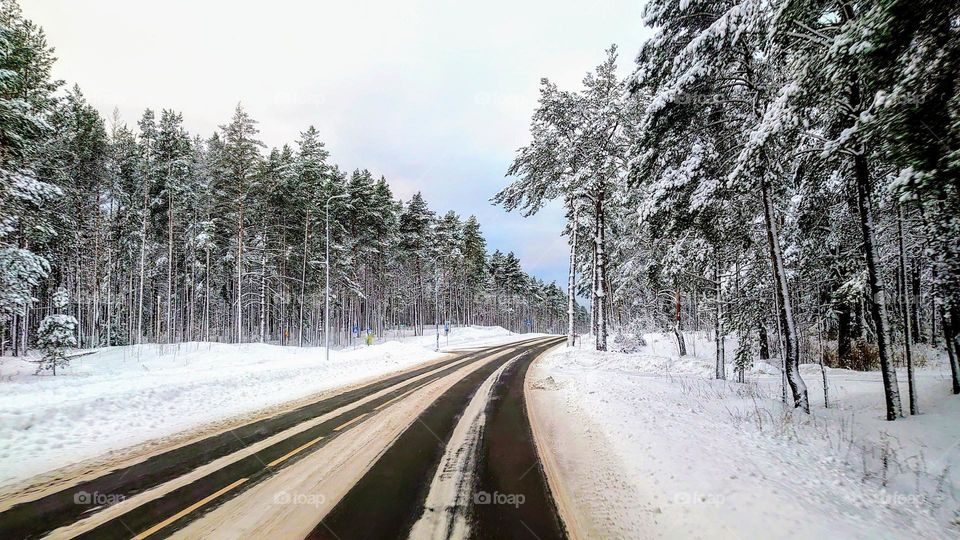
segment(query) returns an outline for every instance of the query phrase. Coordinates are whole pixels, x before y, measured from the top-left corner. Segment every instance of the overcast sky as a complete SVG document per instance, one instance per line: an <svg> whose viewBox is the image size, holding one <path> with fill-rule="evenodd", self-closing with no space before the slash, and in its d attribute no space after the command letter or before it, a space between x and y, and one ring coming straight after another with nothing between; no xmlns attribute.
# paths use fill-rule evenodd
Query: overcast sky
<svg viewBox="0 0 960 540"><path fill-rule="evenodd" d="M342 0L335 2L279 0L167 0L160 2L121 0L20 0L25 15L44 27L59 59L53 74L71 84L78 83L89 100L107 116L117 107L124 121L133 126L145 107L182 111L188 130L206 136L229 119L238 101L260 122L261 138L270 147L294 142L308 125L316 125L334 160L343 169L367 168L388 179L396 195L405 199L420 190L434 211L478 215L490 248L516 252L528 272L550 281L565 282L567 252L562 232L562 213L556 204L527 219L490 205L489 198L510 181L503 176L517 148L527 143L529 118L536 104L540 77L547 77L568 88L579 88L583 74L601 62L606 48L615 43L620 49L620 70L626 74L642 41L649 35L641 23L642 1L490 0L483 2Z"/></svg>

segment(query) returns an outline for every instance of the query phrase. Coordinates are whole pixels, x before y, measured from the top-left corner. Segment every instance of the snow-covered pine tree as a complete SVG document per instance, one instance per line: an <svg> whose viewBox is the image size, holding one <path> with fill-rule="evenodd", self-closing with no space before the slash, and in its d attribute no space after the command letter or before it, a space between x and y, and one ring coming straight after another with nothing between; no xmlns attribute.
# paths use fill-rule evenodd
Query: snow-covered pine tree
<svg viewBox="0 0 960 540"><path fill-rule="evenodd" d="M466 290L466 309L465 320L470 324L478 324L479 318L478 310L479 296L485 288L486 282L486 244L481 232L479 223L476 217L472 215L464 222L462 234L463 242L461 250L464 257L464 286Z"/></svg>
<svg viewBox="0 0 960 540"><path fill-rule="evenodd" d="M428 267L432 264L431 253L435 253L433 234L435 215L428 207L421 194L417 191L406 204L400 216L399 227L401 248L406 252L409 264L412 271L414 290L412 319L419 335L423 335L426 318L426 293L425 280Z"/></svg>
<svg viewBox="0 0 960 540"><path fill-rule="evenodd" d="M884 387L888 421L902 416L899 391L891 348L892 337L888 311L888 298L879 259L876 228L877 212L874 192L878 170L877 147L861 123L869 120L874 95L879 89L865 73L863 57L871 48L871 31L863 26L871 7L852 2L825 4L786 0L772 23L779 46L778 52L788 65L787 76L793 81L781 94L782 109L792 108L804 117L804 121L822 142L821 157L843 168L855 192L870 303L869 308L874 329ZM768 114L773 122L780 119Z"/></svg>
<svg viewBox="0 0 960 540"><path fill-rule="evenodd" d="M695 218L705 210L720 218L729 211L726 201L750 205L762 219L778 304L778 318L784 338L785 372L797 408L809 410L806 387L799 373L799 340L778 230L780 205L775 198L788 177L779 147L784 142L769 135L776 123L778 82L774 68L764 55L765 37L770 15L769 7L764 0L713 2L691 0L680 3L665 0L648 3L645 14L647 23L659 31L641 50L634 82L634 95L646 106L639 147L635 150L637 171L633 176L667 175L650 190L660 199L672 199L669 182L677 182ZM713 219L706 219L707 229L722 233L713 237L718 310L722 304L720 294L725 263L723 227L717 230ZM718 340L718 368L723 357ZM682 215L683 204L672 206Z"/></svg>
<svg viewBox="0 0 960 540"><path fill-rule="evenodd" d="M5 1L0 8L0 355L9 342L17 355L26 349L29 310L34 302L37 289L50 272L50 261L40 249L55 233L51 204L64 195L59 187L38 177L36 171L39 159L43 157L37 150L50 136L46 119L53 105L53 93L60 84L49 77L54 58L42 30L23 18L17 1Z"/></svg>
<svg viewBox="0 0 960 540"><path fill-rule="evenodd" d="M936 315L942 322L951 368L953 393L960 394L960 220L960 162L956 157L960 132L960 95L957 75L960 71L960 29L956 23L960 14L960 6L956 2L881 0L870 4L857 18L857 32L865 38L860 43L867 45L856 49L857 75L865 87L875 90L867 113L858 119L859 128L883 149L882 155L901 171L889 186L907 208L916 209L920 215L931 263L931 280L937 296L943 299L942 311ZM919 331L920 317L912 318Z"/></svg>
<svg viewBox="0 0 960 540"><path fill-rule="evenodd" d="M318 252L315 238L318 231L322 232L322 228L317 227L322 216L317 216L316 209L323 204L321 200L322 187L329 173L329 167L326 162L329 156L315 127L311 126L302 133L297 143L298 147L295 168L295 182L290 187L294 200L299 202L296 207L300 227L301 247L299 251L299 292L297 304L297 338L299 347L304 345L308 284L316 282L315 272L318 266L318 262L311 253Z"/></svg>
<svg viewBox="0 0 960 540"><path fill-rule="evenodd" d="M571 210L574 205L584 205L593 217L592 246L591 298L595 316L594 326L597 350L606 350L608 313L611 301L608 295L608 243L606 239L608 206L623 179L626 159L624 85L616 74L617 48L610 47L605 62L584 77L582 92L562 91L546 79L542 80L539 104L531 123L531 144L519 150L507 174L519 178L493 198L508 210L521 209L525 216L535 213L549 200L562 198ZM571 266L571 272L575 271L575 261Z"/></svg>
<svg viewBox="0 0 960 540"><path fill-rule="evenodd" d="M47 316L41 321L37 334L37 344L43 354L36 371L50 370L54 376L58 367L64 367L68 365L69 361L66 354L68 348L77 346L76 330L78 321L72 316L61 313L69 303L69 295L65 290L60 289L52 295L52 307L56 312Z"/></svg>
<svg viewBox="0 0 960 540"><path fill-rule="evenodd" d="M168 344L174 341L174 294L175 288L174 269L177 264L175 259L179 253L176 246L176 239L182 237L179 233L183 226L178 224L180 219L178 205L184 197L180 191L188 186L188 178L191 172L190 165L192 154L190 138L182 126L182 115L171 110L163 109L157 129L157 136L155 153L157 177L155 182L151 185L152 192L151 221L154 237L165 237L165 246L164 253L159 263L165 266L164 322L162 331Z"/></svg>
<svg viewBox="0 0 960 540"><path fill-rule="evenodd" d="M248 209L252 202L261 160L260 148L264 146L256 137L259 131L256 127L256 121L238 104L230 123L221 127L223 142L220 169L223 176L219 178L219 194L222 198L220 206L225 210L223 227L232 232L232 257L234 281L232 289L233 319L232 333L236 343L243 342L244 328L243 316L245 300L243 291L244 273L246 266L245 242L249 233L248 226L251 219Z"/></svg>

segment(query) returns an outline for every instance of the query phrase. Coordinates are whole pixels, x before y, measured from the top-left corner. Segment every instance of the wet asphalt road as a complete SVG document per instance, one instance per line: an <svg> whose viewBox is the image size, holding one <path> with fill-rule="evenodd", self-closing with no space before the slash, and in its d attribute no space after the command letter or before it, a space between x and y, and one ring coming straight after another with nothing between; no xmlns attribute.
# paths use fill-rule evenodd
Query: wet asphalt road
<svg viewBox="0 0 960 540"><path fill-rule="evenodd" d="M535 447L523 397L523 383L527 368L535 358L559 342L555 339L526 346L498 380L486 411L488 416L483 435L478 469L470 500L472 508L463 509L470 517L472 537L497 539L516 538L565 538ZM381 458L310 534L310 539L375 539L404 538L423 511L430 484L458 418L479 386L504 362L515 355L507 355L503 359L484 366L458 382L431 405L398 439Z"/></svg>

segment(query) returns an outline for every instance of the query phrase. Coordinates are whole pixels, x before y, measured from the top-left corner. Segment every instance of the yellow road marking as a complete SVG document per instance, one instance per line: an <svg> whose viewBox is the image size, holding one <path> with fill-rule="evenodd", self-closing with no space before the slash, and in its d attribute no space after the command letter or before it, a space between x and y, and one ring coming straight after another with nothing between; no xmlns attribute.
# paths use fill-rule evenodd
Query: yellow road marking
<svg viewBox="0 0 960 540"><path fill-rule="evenodd" d="M281 457L276 459L268 464L268 467L272 467L276 465L285 461L294 455L307 448L315 444L324 438L322 435L304 444Z"/></svg>
<svg viewBox="0 0 960 540"><path fill-rule="evenodd" d="M132 540L141 540L146 538L162 529L206 504L243 483L247 481L247 478L242 478L186 508L167 519L155 525L149 529L135 536Z"/></svg>
<svg viewBox="0 0 960 540"><path fill-rule="evenodd" d="M370 413L365 413L353 419L342 424L334 429L334 431L339 431L350 425L355 423L362 419Z"/></svg>
<svg viewBox="0 0 960 540"><path fill-rule="evenodd" d="M374 408L374 410L379 410L387 406L392 404L401 399L407 396L418 388L414 388L407 391L398 396L397 396L390 400Z"/></svg>

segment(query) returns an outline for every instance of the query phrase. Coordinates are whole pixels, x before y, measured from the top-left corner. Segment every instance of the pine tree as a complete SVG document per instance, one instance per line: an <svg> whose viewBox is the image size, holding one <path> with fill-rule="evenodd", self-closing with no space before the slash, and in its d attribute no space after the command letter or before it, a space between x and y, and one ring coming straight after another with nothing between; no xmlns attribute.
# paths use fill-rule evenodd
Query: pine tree
<svg viewBox="0 0 960 540"><path fill-rule="evenodd" d="M806 387L799 373L800 346L794 308L781 243L778 197L794 164L775 159L788 142L777 131L784 121L782 111L784 93L763 50L771 13L761 1L744 0L725 2L693 2L681 4L664 1L651 2L646 9L647 23L660 29L639 54L634 93L646 103L641 129L641 143L636 151L639 176L662 171L664 178L651 190L659 199L672 182L681 185L689 203L676 205L676 215L683 216L685 206L695 213L687 223L707 216L705 233L713 248L718 331L723 326L720 314L729 233L726 227L715 227L710 214L723 218L735 196L738 205L748 201L762 217L777 306L779 329L783 335L785 383L790 386L795 406L809 412ZM718 338L717 373L720 377L723 360L722 338ZM661 155L656 149L666 147L669 151ZM702 14L697 17L686 16L691 12ZM751 195L759 190L759 201Z"/></svg>
<svg viewBox="0 0 960 540"><path fill-rule="evenodd" d="M607 313L609 306L607 275L608 244L606 240L608 205L623 177L626 154L626 110L623 102L624 84L616 75L616 48L611 48L607 53L607 60L582 80L585 88L582 92L562 92L545 78L541 84L541 97L531 125L532 143L521 149L507 173L520 178L495 196L494 201L509 210L521 209L526 216L535 213L549 200L562 198L570 209L579 204L588 205L593 217L591 298L595 315L594 329L597 350L607 350Z"/></svg>
<svg viewBox="0 0 960 540"><path fill-rule="evenodd" d="M51 136L46 119L53 106L53 93L60 84L50 79L50 70L54 60L52 49L47 46L43 31L23 18L17 1L6 1L0 8L0 324L12 343L15 355L26 346L27 319L37 288L50 272L50 259L38 249L52 238L55 232L51 207L63 194L59 187L38 177L35 170L42 156L39 150ZM0 330L0 355L7 340Z"/></svg>
<svg viewBox="0 0 960 540"><path fill-rule="evenodd" d="M297 208L302 230L302 247L300 265L298 311L298 346L304 346L304 328L306 312L306 292L309 284L314 282L313 270L318 266L318 262L311 257L316 245L314 238L318 226L317 222L320 218L314 210L321 205L322 187L329 173L329 168L326 162L328 155L316 129L311 125L302 135L298 143L299 151L296 156L295 171L295 183L289 187L298 203Z"/></svg>
<svg viewBox="0 0 960 540"><path fill-rule="evenodd" d="M400 218L399 227L401 249L407 253L412 266L415 285L414 310L413 320L420 335L423 335L425 320L425 266L430 263L431 255L435 253L433 233L434 221L434 212L430 211L421 194L417 192L405 206Z"/></svg>
<svg viewBox="0 0 960 540"><path fill-rule="evenodd" d="M876 234L876 203L874 194L876 167L875 146L867 135L861 132L860 120L871 108L871 97L877 90L862 73L861 50L870 48L860 41L866 36L861 25L867 7L845 2L829 6L786 1L776 22L777 34L790 68L789 76L796 81L782 97L810 122L820 125L826 138L821 154L826 159L845 169L855 192L863 254L867 271L870 315L876 331L876 339L884 386L888 420L894 420L902 415L898 385L891 352L892 339L886 289L881 273ZM825 100L833 106L825 108L820 105ZM794 31L801 26L810 30L802 32Z"/></svg>
<svg viewBox="0 0 960 540"><path fill-rule="evenodd" d="M249 234L248 225L252 218L248 211L253 199L261 159L260 148L264 146L256 137L258 133L255 122L239 104L229 125L221 126L223 142L220 167L222 176L217 179L220 184L219 194L223 198L221 204L226 212L226 222L223 227L232 232L232 257L234 280L233 297L234 311L233 334L236 343L243 342L243 317L245 300L243 290L246 262L245 243Z"/></svg>
<svg viewBox="0 0 960 540"><path fill-rule="evenodd" d="M176 238L182 236L178 233L177 215L179 211L176 204L184 197L180 190L187 187L190 170L191 150L189 137L182 126L182 115L169 110L163 110L157 129L156 154L156 164L157 178L151 187L153 191L150 197L153 202L151 206L153 236L164 238L165 252L159 262L165 266L166 281L165 285L164 318L163 332L168 343L174 340L173 330L174 276L176 245Z"/></svg>
<svg viewBox="0 0 960 540"><path fill-rule="evenodd" d="M64 367L68 365L69 361L66 355L66 349L77 346L77 340L75 335L77 326L77 321L74 317L60 313L55 313L45 317L41 322L38 331L37 345L44 352L37 371L48 370L55 376L57 367ZM61 311L69 304L69 294L61 288L53 296L52 300L54 310Z"/></svg>

